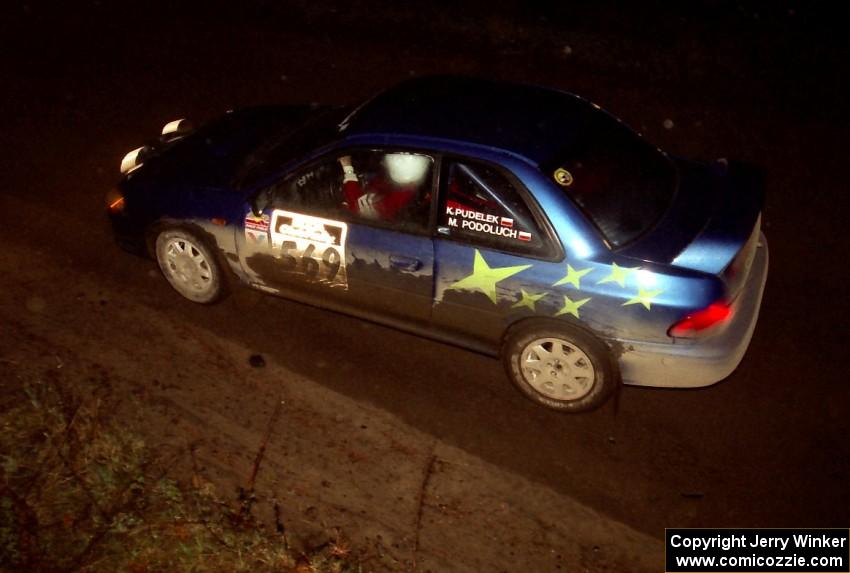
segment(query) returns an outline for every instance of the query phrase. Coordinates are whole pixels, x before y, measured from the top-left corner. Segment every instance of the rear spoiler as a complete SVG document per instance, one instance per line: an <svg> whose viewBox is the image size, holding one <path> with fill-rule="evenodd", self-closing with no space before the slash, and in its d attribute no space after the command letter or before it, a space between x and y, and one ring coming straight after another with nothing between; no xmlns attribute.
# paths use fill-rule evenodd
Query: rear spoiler
<svg viewBox="0 0 850 573"><path fill-rule="evenodd" d="M763 170L753 165L741 162L720 160L712 164L711 168L718 176L717 199L704 227L685 249L674 258L671 264L713 274L720 274L751 241L753 234L758 234L759 223L765 196L765 175Z"/></svg>
<svg viewBox="0 0 850 573"><path fill-rule="evenodd" d="M719 158L712 165L713 170L718 174L730 178L728 179L734 187L748 189L752 194L752 200L757 203L759 212L763 209L765 197L766 179L766 173L764 169L756 165L740 161L730 161L725 158Z"/></svg>

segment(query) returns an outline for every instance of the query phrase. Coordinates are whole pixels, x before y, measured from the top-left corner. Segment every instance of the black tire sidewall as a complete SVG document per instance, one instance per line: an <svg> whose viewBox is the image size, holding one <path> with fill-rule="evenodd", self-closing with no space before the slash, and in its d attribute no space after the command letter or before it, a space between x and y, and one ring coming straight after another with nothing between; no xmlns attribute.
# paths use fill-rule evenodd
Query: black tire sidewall
<svg viewBox="0 0 850 573"><path fill-rule="evenodd" d="M161 231L157 236L155 244L156 259L161 272L175 291L186 299L199 304L211 304L222 298L223 292L222 273L218 262L210 248L197 235L183 229L172 228ZM190 296L178 288L173 282L169 273L165 267L165 262L162 252L167 241L174 238L180 238L191 242L203 254L211 270L211 280L212 286L209 292L203 296Z"/></svg>
<svg viewBox="0 0 850 573"><path fill-rule="evenodd" d="M518 328L508 336L503 348L503 362L509 379L525 396L537 403L551 409L563 412L583 412L597 408L606 402L619 384L619 371L613 356L607 346L592 333L580 328L546 323L548 324L530 324ZM595 375L593 386L588 394L576 400L566 401L555 400L536 391L525 379L520 367L521 355L524 348L534 340L540 338L557 338L573 344L582 350L589 358L594 367Z"/></svg>

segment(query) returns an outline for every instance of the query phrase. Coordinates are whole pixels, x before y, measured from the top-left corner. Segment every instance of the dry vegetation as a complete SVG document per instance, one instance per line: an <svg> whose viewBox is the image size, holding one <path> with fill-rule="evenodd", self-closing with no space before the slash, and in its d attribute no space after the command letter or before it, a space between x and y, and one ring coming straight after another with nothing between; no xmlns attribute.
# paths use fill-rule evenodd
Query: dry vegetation
<svg viewBox="0 0 850 573"><path fill-rule="evenodd" d="M126 571L136 573L151 571L263 571L338 572L359 570L353 555L339 535L306 554L290 549L283 523L267 526L254 516L251 486L231 499L223 499L211 484L195 473L186 484L172 478L168 472L178 458L192 455L190 451L167 451L147 445L136 429L139 422L118 413L109 400L69 389L56 378L31 379L14 389L6 387L0 419L0 460L2 467L0 493L0 569L15 571Z"/></svg>

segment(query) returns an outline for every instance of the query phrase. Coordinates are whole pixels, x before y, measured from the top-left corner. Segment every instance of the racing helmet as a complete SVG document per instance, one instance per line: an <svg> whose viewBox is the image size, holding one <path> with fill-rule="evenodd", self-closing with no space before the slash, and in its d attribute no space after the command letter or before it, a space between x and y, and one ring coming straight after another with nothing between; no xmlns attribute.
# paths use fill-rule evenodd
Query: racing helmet
<svg viewBox="0 0 850 573"><path fill-rule="evenodd" d="M389 153L384 156L383 162L386 167L389 176L392 181L399 185L405 185L418 183L423 179L427 172L431 161L427 156L404 153Z"/></svg>

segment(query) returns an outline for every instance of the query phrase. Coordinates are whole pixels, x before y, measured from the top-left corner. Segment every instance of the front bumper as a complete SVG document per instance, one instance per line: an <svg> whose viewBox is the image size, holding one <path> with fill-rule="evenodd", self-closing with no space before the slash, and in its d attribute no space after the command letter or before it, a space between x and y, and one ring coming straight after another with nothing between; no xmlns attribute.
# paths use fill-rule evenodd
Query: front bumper
<svg viewBox="0 0 850 573"><path fill-rule="evenodd" d="M731 322L721 334L703 339L677 341L672 344L650 343L631 341L617 341L625 350L618 360L624 384L659 387L699 387L711 385L729 376L741 361L748 347L756 325L769 266L769 253L767 240L762 233L759 238L759 244L748 279L735 304L735 314Z"/></svg>
<svg viewBox="0 0 850 573"><path fill-rule="evenodd" d="M116 243L123 249L134 254L145 256L148 255L144 232L142 228L132 220L123 214L107 213Z"/></svg>

